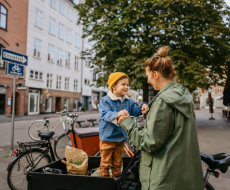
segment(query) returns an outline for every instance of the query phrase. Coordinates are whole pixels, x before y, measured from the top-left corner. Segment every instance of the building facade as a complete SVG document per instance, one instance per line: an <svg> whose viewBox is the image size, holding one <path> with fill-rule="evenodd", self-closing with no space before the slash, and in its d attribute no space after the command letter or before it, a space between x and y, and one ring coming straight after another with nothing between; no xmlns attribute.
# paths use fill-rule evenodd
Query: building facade
<svg viewBox="0 0 230 190"><path fill-rule="evenodd" d="M27 38L28 4L28 0L22 0L18 1L12 0L0 0L0 56L2 52L2 47L19 53L26 54ZM4 115L8 116L11 115L12 110L13 94L13 76L5 74L6 72L7 63L0 59L0 115ZM16 91L15 96L16 94L15 115L24 115L24 105L25 91L17 87L25 85L24 77L16 77Z"/></svg>
<svg viewBox="0 0 230 190"><path fill-rule="evenodd" d="M50 113L60 111L65 107L71 111L77 111L78 107L78 101L80 101L80 96L81 90L80 86L81 82L81 66L80 53L82 50L82 26L76 24L78 17L78 11L73 7L80 1L74 0L29 0L28 26L27 47L27 54L29 58L28 66L26 69L26 85L27 89L25 95L25 114L29 115L43 113Z"/></svg>

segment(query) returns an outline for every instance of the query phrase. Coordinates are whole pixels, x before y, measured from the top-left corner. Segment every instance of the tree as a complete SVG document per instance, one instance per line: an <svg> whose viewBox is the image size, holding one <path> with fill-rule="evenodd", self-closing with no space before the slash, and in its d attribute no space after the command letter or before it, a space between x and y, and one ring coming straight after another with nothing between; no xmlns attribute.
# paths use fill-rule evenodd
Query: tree
<svg viewBox="0 0 230 190"><path fill-rule="evenodd" d="M143 67L144 62L156 52L158 48L164 45L169 45L171 49L170 56L172 58L177 74L177 81L188 88L191 93L199 87L207 89L211 85L224 78L224 74L223 67L225 62L229 60L229 50L230 32L228 26L225 22L229 22L229 17L230 10L223 0L199 0L101 0L85 0L85 4L80 4L76 7L79 11L79 20L84 26L84 33L83 38L90 37L90 41L95 41L93 48L82 52L82 57L91 61L96 66L92 66L95 72L101 74L97 81L98 86L106 85L106 82L110 73L116 71L126 72L130 78L130 86L134 89L143 89L144 93L144 101L148 101L148 86L146 76Z"/></svg>

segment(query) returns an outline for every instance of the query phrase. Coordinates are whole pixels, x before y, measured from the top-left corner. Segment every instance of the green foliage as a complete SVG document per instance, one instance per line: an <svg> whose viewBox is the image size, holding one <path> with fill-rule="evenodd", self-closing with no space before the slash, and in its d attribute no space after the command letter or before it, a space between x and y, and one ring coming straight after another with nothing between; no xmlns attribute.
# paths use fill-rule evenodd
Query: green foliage
<svg viewBox="0 0 230 190"><path fill-rule="evenodd" d="M75 7L79 10L80 18L80 22L85 26L83 38L89 37L91 41L96 42L91 50L83 51L81 56L95 64L94 71L101 74L97 82L98 87L106 85L108 77L111 72L119 71L127 73L130 78L130 86L135 89L147 89L146 83L147 79L143 67L145 60L155 54L158 48L164 45L169 45L171 49L169 56L172 58L177 74L177 81L188 88L192 92L198 87L207 89L210 85L215 83L224 78L224 64L230 60L229 49L230 32L228 26L230 9L226 5L224 0L199 0L117 0L85 0L85 4L81 4Z"/></svg>

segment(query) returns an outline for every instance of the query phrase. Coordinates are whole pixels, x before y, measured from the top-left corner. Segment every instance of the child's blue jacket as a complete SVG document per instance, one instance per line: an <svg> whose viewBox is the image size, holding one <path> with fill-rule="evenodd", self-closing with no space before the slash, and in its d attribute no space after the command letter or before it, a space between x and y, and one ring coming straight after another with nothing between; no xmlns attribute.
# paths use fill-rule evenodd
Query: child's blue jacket
<svg viewBox="0 0 230 190"><path fill-rule="evenodd" d="M100 118L99 119L99 136L100 140L104 141L115 142L120 142L124 140L125 142L127 139L127 133L122 129L118 123L115 124L114 120L112 119L117 118L119 111L124 110L124 109L128 111L131 116L136 116L136 117L142 114L141 109L142 104L136 105L136 103L131 99L127 96L125 96L125 98L121 100L117 97L110 91L109 91L107 95L102 98L99 105Z"/></svg>

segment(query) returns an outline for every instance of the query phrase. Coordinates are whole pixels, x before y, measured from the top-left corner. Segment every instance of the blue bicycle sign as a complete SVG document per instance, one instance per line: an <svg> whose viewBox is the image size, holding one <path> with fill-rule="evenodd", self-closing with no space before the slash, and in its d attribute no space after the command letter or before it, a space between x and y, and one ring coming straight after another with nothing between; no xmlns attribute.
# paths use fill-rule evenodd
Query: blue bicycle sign
<svg viewBox="0 0 230 190"><path fill-rule="evenodd" d="M7 74L19 76L24 76L24 66L12 63L8 63L7 72Z"/></svg>

